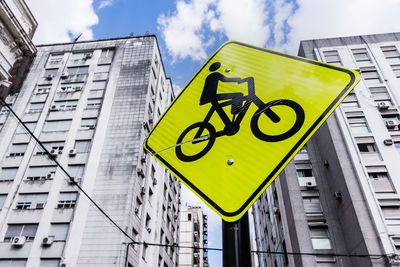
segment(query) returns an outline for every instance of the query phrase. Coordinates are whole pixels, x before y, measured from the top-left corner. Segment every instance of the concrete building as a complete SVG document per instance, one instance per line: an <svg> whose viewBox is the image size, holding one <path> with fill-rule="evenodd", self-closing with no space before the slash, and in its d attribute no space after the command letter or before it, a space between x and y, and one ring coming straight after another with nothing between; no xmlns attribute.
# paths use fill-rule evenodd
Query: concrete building
<svg viewBox="0 0 400 267"><path fill-rule="evenodd" d="M178 240L178 227L180 184L172 175L143 150L143 142L151 127L174 98L171 80L166 76L156 37L152 35L37 46L38 51L18 97L8 97L14 110L28 127L50 152L51 157L44 152L9 113L0 114L0 123L4 125L0 132L0 266L64 266L177 266L178 250L170 247L129 244L129 240L101 214L55 164L52 157L65 167L74 179L118 225L138 242L172 244Z"/></svg>
<svg viewBox="0 0 400 267"><path fill-rule="evenodd" d="M198 248L206 248L208 245L208 232L207 215L203 213L202 208L195 206L181 206L180 213L180 222L179 245L184 247L179 249L179 267L208 267L208 251L201 249L195 249ZM194 248L187 248L192 247Z"/></svg>
<svg viewBox="0 0 400 267"><path fill-rule="evenodd" d="M289 255L259 254L260 266L400 266L399 256L400 252L400 132L399 128L400 78L400 33L382 34L302 41L298 55L358 70L362 77L361 81L284 170L276 181L258 200L253 209L258 249L265 251L315 253L323 253L332 255ZM380 257L357 257L335 256L335 254L369 255L373 254L388 255Z"/></svg>
<svg viewBox="0 0 400 267"><path fill-rule="evenodd" d="M0 97L4 98L9 94L13 94L19 91L20 87L33 59L36 52L36 49L31 40L37 27L37 23L24 0L6 0L4 1L0 1Z"/></svg>

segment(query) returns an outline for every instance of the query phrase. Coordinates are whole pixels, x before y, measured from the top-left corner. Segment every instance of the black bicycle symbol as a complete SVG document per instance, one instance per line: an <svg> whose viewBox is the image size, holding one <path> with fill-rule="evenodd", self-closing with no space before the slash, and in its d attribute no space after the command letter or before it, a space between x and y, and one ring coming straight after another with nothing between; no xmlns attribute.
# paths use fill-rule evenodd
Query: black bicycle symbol
<svg viewBox="0 0 400 267"><path fill-rule="evenodd" d="M252 116L250 125L253 135L259 139L266 142L276 142L285 140L297 133L304 123L305 114L303 109L299 104L294 101L286 99L281 99L272 101L265 103L255 95L254 77L238 78L227 77L215 71L218 70L221 64L215 61L209 68L212 73L207 76L200 102L200 106L211 102L212 105L204 120L193 124L186 128L179 137L175 149L176 155L181 161L188 162L195 161L202 157L211 149L215 142L217 137L226 136L232 136L238 132L242 121L251 104L253 103L259 108ZM292 109L296 115L296 120L289 130L279 134L269 134L262 131L259 126L260 115L265 114L272 122L277 123L282 119L270 108L279 105L286 106ZM217 94L218 81L226 82L247 83L248 95L245 96L241 93L233 93ZM197 131L192 140L184 143L193 143L208 142L202 150L191 155L185 154L182 150L183 139L193 130ZM214 126L209 121L216 111L225 125L224 129L217 132ZM231 120L222 108L231 104L231 112L233 117ZM201 136L206 129L208 134Z"/></svg>

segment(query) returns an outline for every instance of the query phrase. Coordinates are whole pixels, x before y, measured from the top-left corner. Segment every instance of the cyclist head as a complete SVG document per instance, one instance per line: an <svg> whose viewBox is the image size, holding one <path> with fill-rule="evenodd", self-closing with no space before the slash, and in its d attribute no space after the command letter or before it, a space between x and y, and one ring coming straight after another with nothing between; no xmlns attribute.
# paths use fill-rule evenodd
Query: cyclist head
<svg viewBox="0 0 400 267"><path fill-rule="evenodd" d="M212 72L218 70L221 65L221 64L220 62L216 62L212 64L209 68L210 71Z"/></svg>

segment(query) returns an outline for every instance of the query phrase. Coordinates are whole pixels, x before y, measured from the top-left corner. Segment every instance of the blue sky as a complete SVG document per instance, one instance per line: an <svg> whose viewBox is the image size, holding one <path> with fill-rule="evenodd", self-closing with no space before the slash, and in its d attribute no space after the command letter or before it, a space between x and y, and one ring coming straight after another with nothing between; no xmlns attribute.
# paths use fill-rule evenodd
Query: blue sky
<svg viewBox="0 0 400 267"><path fill-rule="evenodd" d="M148 32L157 36L167 74L172 80L176 94L180 91L211 54L226 40L236 40L280 51L296 54L300 40L365 34L370 34L400 31L400 25L397 21L400 10L400 0L334 0L195 0L72 0L26 0L39 24L34 40L36 44L44 43L67 42L73 37L83 33L81 40L128 36L129 34L142 35ZM210 210L205 208L209 215L210 239L210 247L221 247L221 220ZM183 194L183 201L206 206L185 188ZM222 265L220 252L208 252L212 267Z"/></svg>

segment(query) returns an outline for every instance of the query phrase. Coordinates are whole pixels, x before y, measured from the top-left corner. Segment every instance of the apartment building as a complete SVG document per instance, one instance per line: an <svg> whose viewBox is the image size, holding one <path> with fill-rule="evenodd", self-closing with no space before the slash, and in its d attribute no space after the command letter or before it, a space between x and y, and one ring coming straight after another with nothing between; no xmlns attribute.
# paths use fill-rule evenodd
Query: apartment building
<svg viewBox="0 0 400 267"><path fill-rule="evenodd" d="M0 97L4 98L9 94L13 94L19 91L25 76L28 70L36 52L36 49L31 40L38 25L34 17L30 11L24 0L6 0L0 2L0 86ZM0 113L5 111L0 109Z"/></svg>
<svg viewBox="0 0 400 267"><path fill-rule="evenodd" d="M399 256L400 252L400 130L399 126L400 80L400 33L382 34L301 41L299 55L305 57L357 70L361 73L361 81L290 163L256 203L253 210L258 250L277 252L289 252L312 253L299 255L275 254L259 254L259 266L400 266ZM366 255L359 257L342 256L349 255Z"/></svg>
<svg viewBox="0 0 400 267"><path fill-rule="evenodd" d="M182 246L179 250L179 267L209 267L208 258L208 253L207 249L199 249L208 247L208 218L206 214L204 214L202 208L198 206L182 205L180 211L180 222L179 245Z"/></svg>
<svg viewBox="0 0 400 267"><path fill-rule="evenodd" d="M172 244L178 240L179 228L178 224L180 189L180 183L166 170L143 150L143 142L152 126L174 98L171 80L166 76L156 37L151 35L57 44L41 45L19 94L6 99L24 123L43 144L50 154L45 152L9 112L2 112L0 116L1 129L0 136L0 266L64 266L176 266L179 252L172 247L150 246L145 243ZM144 246L133 243L106 218L56 165L53 159L57 160L83 189L118 225L138 242L145 242Z"/></svg>

